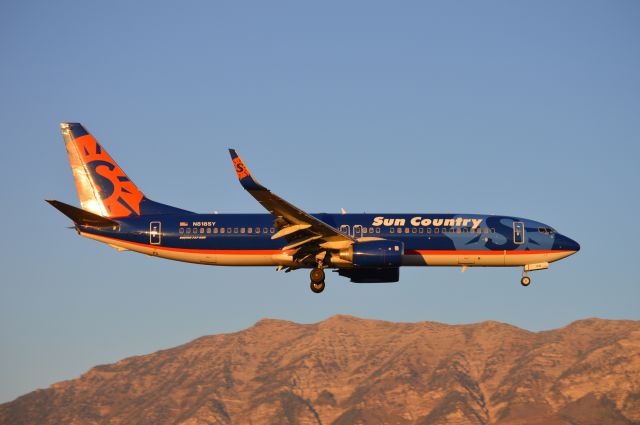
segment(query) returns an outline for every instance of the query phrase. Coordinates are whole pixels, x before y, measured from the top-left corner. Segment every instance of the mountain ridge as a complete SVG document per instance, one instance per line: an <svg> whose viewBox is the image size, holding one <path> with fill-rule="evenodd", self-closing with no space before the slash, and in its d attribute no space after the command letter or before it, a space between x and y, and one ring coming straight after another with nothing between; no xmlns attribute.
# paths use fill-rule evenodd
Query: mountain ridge
<svg viewBox="0 0 640 425"><path fill-rule="evenodd" d="M454 325L432 322L398 323L337 314L321 322L306 324L277 319L262 319L243 331L203 336L178 346L93 367L76 379L62 381L0 405L0 424L63 423L77 424L178 423L182 424L279 423L324 424L386 423L403 425L448 423L491 424L541 423L550 424L640 424L640 321L591 318L578 320L561 328L534 332L496 321Z"/></svg>

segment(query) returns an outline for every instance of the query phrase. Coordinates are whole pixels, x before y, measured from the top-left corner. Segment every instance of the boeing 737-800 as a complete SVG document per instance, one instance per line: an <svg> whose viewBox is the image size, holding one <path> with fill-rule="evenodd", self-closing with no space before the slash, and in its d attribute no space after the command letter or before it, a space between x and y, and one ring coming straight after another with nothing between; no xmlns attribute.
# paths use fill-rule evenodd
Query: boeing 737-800
<svg viewBox="0 0 640 425"><path fill-rule="evenodd" d="M477 214L389 213L365 214L310 214L284 200L259 183L249 171L235 150L229 149L234 169L243 188L267 210L269 214L200 214L152 201L141 192L90 133L80 123L62 123L61 128L80 202L81 209L52 199L48 202L72 220L79 235L107 244L120 251L133 251L162 258L208 265L241 266L273 266L286 272L298 269L310 269L311 291L319 293L325 289L325 270L330 269L356 283L398 282L400 266L460 266L463 271L470 267L522 267L521 285L530 285L529 271L547 269L551 263L576 253L580 248L579 244L543 223L519 217Z"/></svg>

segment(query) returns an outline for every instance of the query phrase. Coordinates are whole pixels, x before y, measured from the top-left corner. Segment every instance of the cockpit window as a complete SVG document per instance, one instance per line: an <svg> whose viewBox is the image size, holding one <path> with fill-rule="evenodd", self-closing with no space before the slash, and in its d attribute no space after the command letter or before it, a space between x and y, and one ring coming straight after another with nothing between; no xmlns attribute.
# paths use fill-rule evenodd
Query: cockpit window
<svg viewBox="0 0 640 425"><path fill-rule="evenodd" d="M556 233L555 229L548 227L541 227L537 230L541 233L551 235L555 233Z"/></svg>

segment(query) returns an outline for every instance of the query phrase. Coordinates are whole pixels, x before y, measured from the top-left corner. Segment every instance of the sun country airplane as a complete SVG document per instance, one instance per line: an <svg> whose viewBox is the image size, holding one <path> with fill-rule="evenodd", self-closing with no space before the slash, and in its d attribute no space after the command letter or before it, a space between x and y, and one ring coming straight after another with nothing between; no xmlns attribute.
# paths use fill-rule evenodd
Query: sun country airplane
<svg viewBox="0 0 640 425"><path fill-rule="evenodd" d="M229 150L234 168L242 187L267 210L269 214L200 214L152 201L142 193L91 134L80 123L62 123L61 128L82 209L54 200L47 201L74 222L75 229L82 236L107 244L120 251L133 251L162 258L208 265L241 266L275 266L279 270L310 269L311 290L318 294L325 289L325 269L330 269L356 283L398 282L400 266L457 266L465 270L469 267L522 267L522 286L530 285L529 271L547 269L551 263L576 253L580 248L579 244L544 223L518 217L476 214L387 213L369 214L310 214L289 203L257 182L234 149Z"/></svg>

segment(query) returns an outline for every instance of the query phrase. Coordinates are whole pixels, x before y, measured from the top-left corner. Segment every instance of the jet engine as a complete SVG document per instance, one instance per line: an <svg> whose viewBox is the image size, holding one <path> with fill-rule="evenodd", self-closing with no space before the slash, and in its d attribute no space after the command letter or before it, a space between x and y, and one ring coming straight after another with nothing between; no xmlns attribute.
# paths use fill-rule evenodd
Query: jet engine
<svg viewBox="0 0 640 425"><path fill-rule="evenodd" d="M346 261L352 264L352 268L396 268L400 266L403 253L404 253L404 243L390 240L374 240L370 241L356 242L348 248L340 250L339 256L340 260Z"/></svg>

